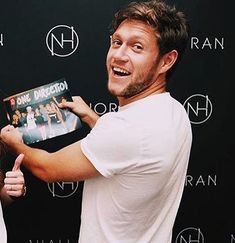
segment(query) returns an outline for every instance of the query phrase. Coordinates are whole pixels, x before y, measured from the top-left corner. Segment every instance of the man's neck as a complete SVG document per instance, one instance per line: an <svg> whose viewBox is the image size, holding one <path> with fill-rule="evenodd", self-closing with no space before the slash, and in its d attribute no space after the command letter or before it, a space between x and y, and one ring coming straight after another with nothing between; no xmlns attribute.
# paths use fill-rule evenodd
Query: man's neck
<svg viewBox="0 0 235 243"><path fill-rule="evenodd" d="M119 106L123 106L131 103L144 98L149 96L166 92L166 84L165 82L161 82L161 83L153 85L147 89L138 94L134 95L134 96L126 98L124 97L117 97L119 104Z"/></svg>

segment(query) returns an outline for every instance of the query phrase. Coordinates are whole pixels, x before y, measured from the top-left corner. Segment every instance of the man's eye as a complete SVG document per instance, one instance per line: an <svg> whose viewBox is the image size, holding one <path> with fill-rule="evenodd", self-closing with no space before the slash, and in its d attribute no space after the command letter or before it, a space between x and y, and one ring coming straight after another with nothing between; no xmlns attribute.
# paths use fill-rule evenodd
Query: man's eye
<svg viewBox="0 0 235 243"><path fill-rule="evenodd" d="M137 44L133 45L133 47L134 51L138 51L138 52L142 50L143 50L143 49L142 45L138 44Z"/></svg>
<svg viewBox="0 0 235 243"><path fill-rule="evenodd" d="M117 47L121 45L121 41L117 40L112 40L111 42L112 46Z"/></svg>

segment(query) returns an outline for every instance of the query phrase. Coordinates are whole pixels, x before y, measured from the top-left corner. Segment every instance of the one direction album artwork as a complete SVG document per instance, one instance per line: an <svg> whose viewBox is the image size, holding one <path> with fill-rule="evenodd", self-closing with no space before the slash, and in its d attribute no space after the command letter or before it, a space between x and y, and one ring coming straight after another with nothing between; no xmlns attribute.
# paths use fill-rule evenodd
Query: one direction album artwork
<svg viewBox="0 0 235 243"><path fill-rule="evenodd" d="M42 86L5 98L3 101L5 105L8 119L13 126L17 128L22 134L23 140L25 144L30 144L38 142L71 132L82 127L80 118L67 109L61 109L58 104L68 101L72 101L72 98L68 88L68 84L64 78Z"/></svg>

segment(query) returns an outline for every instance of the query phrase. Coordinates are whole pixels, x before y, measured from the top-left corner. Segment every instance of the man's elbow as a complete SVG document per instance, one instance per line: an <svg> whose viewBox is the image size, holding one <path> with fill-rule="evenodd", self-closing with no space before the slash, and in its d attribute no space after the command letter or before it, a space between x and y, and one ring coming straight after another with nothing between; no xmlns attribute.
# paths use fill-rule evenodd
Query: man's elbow
<svg viewBox="0 0 235 243"><path fill-rule="evenodd" d="M55 170L53 167L52 154L50 153L45 153L43 157L39 160L36 160L35 163L31 163L31 165L27 167L29 168L29 169L36 177L45 182L52 182L56 181L56 175Z"/></svg>
<svg viewBox="0 0 235 243"><path fill-rule="evenodd" d="M49 183L56 182L57 180L57 178L52 174L54 173L43 169L39 169L39 170L32 171L35 176L41 180L47 183Z"/></svg>

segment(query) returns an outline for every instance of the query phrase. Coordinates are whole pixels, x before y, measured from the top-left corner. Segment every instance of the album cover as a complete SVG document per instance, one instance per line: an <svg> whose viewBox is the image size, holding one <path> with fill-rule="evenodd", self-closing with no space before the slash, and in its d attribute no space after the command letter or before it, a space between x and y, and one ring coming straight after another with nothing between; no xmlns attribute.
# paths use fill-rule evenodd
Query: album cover
<svg viewBox="0 0 235 243"><path fill-rule="evenodd" d="M3 100L5 105L7 117L11 125L17 128L22 134L23 140L25 144L30 144L38 142L62 135L66 134L82 127L80 118L67 109L60 109L59 104L65 101L73 101L65 78L63 78L48 84L10 96Z"/></svg>

